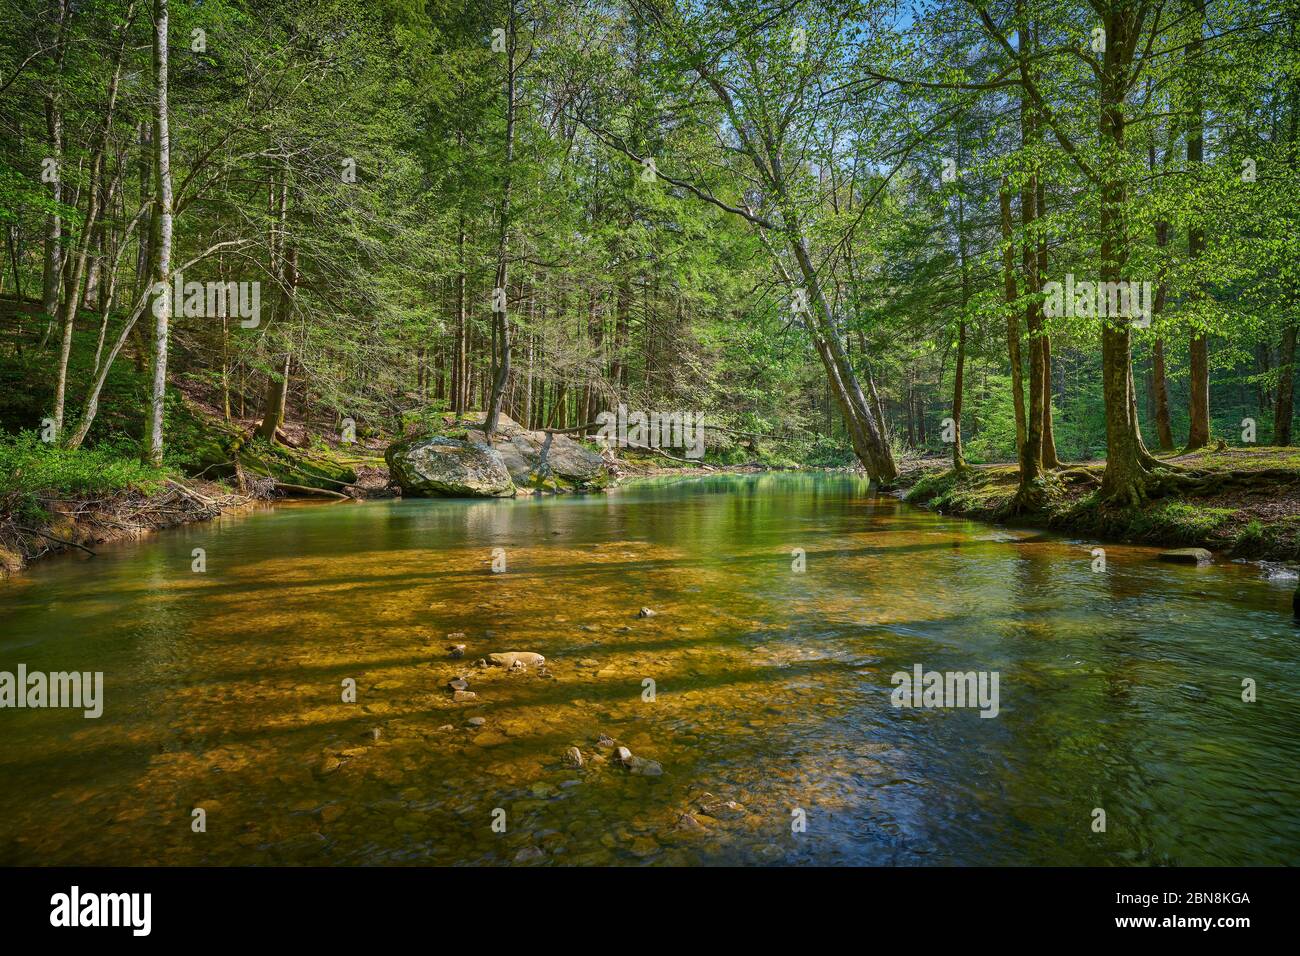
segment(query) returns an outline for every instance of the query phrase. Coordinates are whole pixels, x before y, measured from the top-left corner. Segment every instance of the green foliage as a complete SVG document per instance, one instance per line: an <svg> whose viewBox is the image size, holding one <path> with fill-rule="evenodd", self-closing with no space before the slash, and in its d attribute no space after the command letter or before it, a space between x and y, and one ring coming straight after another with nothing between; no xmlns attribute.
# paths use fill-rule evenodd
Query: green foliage
<svg viewBox="0 0 1300 956"><path fill-rule="evenodd" d="M37 517L43 513L40 497L100 497L127 490L149 494L156 491L167 476L167 470L151 468L113 448L86 448L71 450L41 441L35 432L22 432L15 435L0 435L0 502L4 503L3 510L21 517Z"/></svg>

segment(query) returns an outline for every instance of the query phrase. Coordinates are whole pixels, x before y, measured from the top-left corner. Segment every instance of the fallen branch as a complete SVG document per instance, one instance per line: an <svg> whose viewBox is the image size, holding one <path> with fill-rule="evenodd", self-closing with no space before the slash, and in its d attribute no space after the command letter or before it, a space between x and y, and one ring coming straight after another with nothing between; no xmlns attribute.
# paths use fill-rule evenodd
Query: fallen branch
<svg viewBox="0 0 1300 956"><path fill-rule="evenodd" d="M97 556L95 552L88 548L76 542L58 537L38 529L15 525L14 527L21 531L38 535L61 544L77 548L93 556Z"/></svg>

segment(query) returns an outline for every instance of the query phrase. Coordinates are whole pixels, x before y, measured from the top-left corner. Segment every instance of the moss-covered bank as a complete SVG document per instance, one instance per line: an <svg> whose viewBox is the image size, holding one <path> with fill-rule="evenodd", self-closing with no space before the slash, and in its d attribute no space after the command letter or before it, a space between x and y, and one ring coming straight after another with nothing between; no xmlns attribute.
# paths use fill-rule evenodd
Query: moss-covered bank
<svg viewBox="0 0 1300 956"><path fill-rule="evenodd" d="M1093 462L1046 476L1042 483L1041 506L1013 514L1018 477L1014 463L973 467L958 474L934 461L923 463L903 475L904 500L948 514L1001 523L1060 530L1120 542L1175 546L1200 546L1236 557L1285 561L1300 560L1300 449L1278 448L1242 449L1207 450L1167 460L1207 477L1202 488L1154 498L1140 507L1119 507L1101 502L1096 488L1105 463Z"/></svg>

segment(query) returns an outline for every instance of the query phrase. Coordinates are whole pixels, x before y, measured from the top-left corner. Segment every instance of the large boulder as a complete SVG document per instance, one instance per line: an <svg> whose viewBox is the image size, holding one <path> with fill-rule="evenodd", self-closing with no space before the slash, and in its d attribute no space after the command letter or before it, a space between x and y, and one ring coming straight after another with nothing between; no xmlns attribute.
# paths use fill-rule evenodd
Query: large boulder
<svg viewBox="0 0 1300 956"><path fill-rule="evenodd" d="M505 416L500 417L495 446L517 486L537 489L586 491L605 487L611 483L612 477L603 458L566 435L554 434L546 454L547 470L542 467L542 453L546 443L546 433L526 430Z"/></svg>
<svg viewBox="0 0 1300 956"><path fill-rule="evenodd" d="M431 497L511 497L517 492L501 455L486 445L437 436L397 442L390 446L385 454L391 476L401 487L405 495Z"/></svg>

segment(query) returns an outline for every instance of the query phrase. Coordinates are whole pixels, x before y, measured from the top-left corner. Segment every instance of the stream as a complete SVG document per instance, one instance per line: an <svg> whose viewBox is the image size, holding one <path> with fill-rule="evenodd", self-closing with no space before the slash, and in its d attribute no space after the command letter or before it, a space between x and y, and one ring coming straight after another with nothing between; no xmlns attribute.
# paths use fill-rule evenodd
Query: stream
<svg viewBox="0 0 1300 956"><path fill-rule="evenodd" d="M638 480L604 495L477 501L417 500L281 505L46 561L0 587L0 670L103 672L102 717L69 708L0 709L0 864L923 864L1251 865L1300 863L1300 635L1289 610L1295 582L1220 556L1210 568L1160 564L1154 548L1105 545L1106 570L1094 572L1093 543L947 518L878 495L851 475L805 473ZM893 674L926 671L998 674L996 717L975 707L895 707ZM543 653L547 666L515 672L474 662L501 650ZM597 739L603 733L663 770L658 776L629 773ZM463 675L478 699L455 703L446 683ZM581 769L565 762L571 746L584 755ZM1256 701L1243 701L1243 679L1254 681ZM193 571L194 549L203 548L206 571Z"/></svg>

